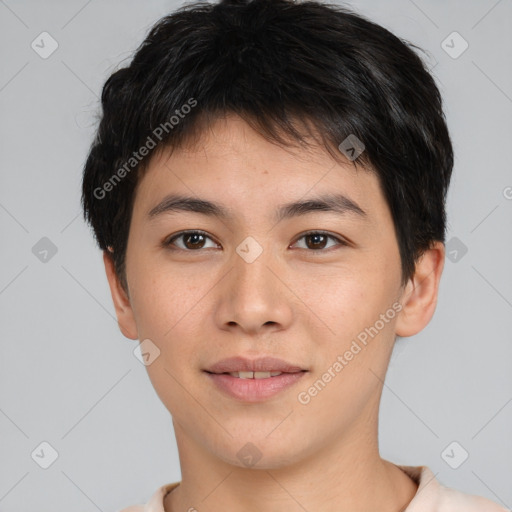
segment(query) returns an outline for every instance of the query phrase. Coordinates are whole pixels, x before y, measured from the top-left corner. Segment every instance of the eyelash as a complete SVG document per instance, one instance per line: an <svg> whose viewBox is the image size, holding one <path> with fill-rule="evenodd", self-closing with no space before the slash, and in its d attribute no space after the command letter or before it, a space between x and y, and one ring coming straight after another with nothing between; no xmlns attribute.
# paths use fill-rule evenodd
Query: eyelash
<svg viewBox="0 0 512 512"><path fill-rule="evenodd" d="M202 249L186 249L171 247L173 245L174 241L186 235L192 235L197 234L202 235L214 241L206 232L199 230L190 230L186 231L183 231L172 236L163 241L162 245L166 248L172 250L180 250L186 252L200 252ZM325 231L313 231L304 232L294 243L294 244L303 238L312 235L323 235L337 241L340 246L349 246L348 242ZM302 249L313 253L322 252L326 252L333 247L326 249Z"/></svg>

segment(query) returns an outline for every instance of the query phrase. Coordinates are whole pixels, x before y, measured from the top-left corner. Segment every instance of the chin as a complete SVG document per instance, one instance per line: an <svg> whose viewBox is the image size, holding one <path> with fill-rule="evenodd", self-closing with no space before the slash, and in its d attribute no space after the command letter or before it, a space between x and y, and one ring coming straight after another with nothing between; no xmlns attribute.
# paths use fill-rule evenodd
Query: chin
<svg viewBox="0 0 512 512"><path fill-rule="evenodd" d="M245 435L243 438L226 439L227 445L223 451L221 442L212 447L212 455L222 460L227 464L241 468L250 469L267 469L269 470L282 468L299 461L302 457L300 452L296 449L298 444L288 437L286 442L281 439L270 439L264 434L258 436Z"/></svg>

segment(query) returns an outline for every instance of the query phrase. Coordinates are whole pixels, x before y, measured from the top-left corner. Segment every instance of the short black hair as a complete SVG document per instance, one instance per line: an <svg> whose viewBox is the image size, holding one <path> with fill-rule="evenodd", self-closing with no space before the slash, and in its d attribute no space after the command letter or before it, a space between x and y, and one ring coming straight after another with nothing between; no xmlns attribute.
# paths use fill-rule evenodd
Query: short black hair
<svg viewBox="0 0 512 512"><path fill-rule="evenodd" d="M125 256L134 199L138 182L156 150L171 149L197 139L212 122L228 114L239 115L268 140L281 145L319 143L336 159L347 161L339 146L350 136L365 150L352 162L376 174L392 215L400 253L403 285L412 277L417 259L436 241L445 241L445 202L453 165L453 151L443 110L441 95L427 67L416 52L419 48L344 6L313 1L275 0L222 0L216 4L202 1L185 5L159 20L136 51L129 65L113 73L104 84L101 97L102 113L98 129L84 167L82 193L83 216L91 224L100 249L111 251L117 274L126 290Z"/></svg>

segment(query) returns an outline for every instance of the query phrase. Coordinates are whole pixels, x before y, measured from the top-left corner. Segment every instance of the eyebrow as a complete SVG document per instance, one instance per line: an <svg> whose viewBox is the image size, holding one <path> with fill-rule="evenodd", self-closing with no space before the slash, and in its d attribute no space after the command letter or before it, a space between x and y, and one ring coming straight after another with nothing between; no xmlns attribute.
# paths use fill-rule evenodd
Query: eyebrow
<svg viewBox="0 0 512 512"><path fill-rule="evenodd" d="M277 208L274 219L277 222L297 216L305 215L309 213L319 211L336 213L342 215L348 213L352 213L365 218L367 214L355 201L342 194L338 193L336 194L328 194L300 201L284 204ZM232 210L219 203L194 197L176 194L172 194L167 196L159 203L149 211L148 216L151 220L162 214L181 211L187 211L206 215L216 217L223 220L229 220L233 218Z"/></svg>

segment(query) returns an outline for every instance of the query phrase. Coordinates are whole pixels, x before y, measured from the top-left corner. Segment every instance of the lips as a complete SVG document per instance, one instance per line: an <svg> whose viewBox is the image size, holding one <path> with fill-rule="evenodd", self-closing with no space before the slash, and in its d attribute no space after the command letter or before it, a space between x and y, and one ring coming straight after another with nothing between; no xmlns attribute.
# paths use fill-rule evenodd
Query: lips
<svg viewBox="0 0 512 512"><path fill-rule="evenodd" d="M296 364L272 357L264 357L252 360L239 356L221 360L217 362L204 371L214 374L221 374L225 373L245 379L250 378L267 378L274 375L266 375L266 373L274 373L278 376L277 372L284 373L295 373L307 371L308 370Z"/></svg>
<svg viewBox="0 0 512 512"><path fill-rule="evenodd" d="M228 373L211 373L205 371L205 375L218 391L220 391L224 396L237 401L247 403L261 403L289 390L308 374L306 370L292 373L281 373L274 377L246 378L235 377ZM268 374L270 372L260 372Z"/></svg>
<svg viewBox="0 0 512 512"><path fill-rule="evenodd" d="M261 372L249 372L241 371L239 372L229 372L230 376L243 379L262 379L279 376L284 373L279 371Z"/></svg>

